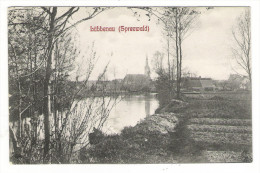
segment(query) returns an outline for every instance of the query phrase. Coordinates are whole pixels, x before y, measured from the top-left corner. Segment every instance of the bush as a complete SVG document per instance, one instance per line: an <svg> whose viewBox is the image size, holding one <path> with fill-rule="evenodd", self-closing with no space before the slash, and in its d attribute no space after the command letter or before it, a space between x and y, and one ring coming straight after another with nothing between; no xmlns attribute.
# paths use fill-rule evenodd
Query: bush
<svg viewBox="0 0 260 173"><path fill-rule="evenodd" d="M104 135L101 130L94 128L92 133L89 134L89 142L91 145L95 145L99 143L104 139Z"/></svg>

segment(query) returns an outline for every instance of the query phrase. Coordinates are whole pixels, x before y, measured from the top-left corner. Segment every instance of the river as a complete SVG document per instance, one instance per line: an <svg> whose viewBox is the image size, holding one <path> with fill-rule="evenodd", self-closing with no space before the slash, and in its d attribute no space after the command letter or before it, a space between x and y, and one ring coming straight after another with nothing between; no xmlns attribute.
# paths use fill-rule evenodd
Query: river
<svg viewBox="0 0 260 173"><path fill-rule="evenodd" d="M159 106L159 102L156 97L156 94L152 94L139 95L135 95L123 96L122 98L112 109L107 120L104 125L102 131L106 134L119 134L124 127L135 126L138 122L146 117L155 113L155 111ZM79 120L87 116L86 114L88 108L87 103L92 102L87 99L79 103L77 109L71 114L78 118L76 118L77 123L73 125L77 125L83 122ZM44 139L43 122L44 118L42 114L39 117L39 124L37 130L40 139ZM18 128L18 122L10 122L10 125L15 133ZM27 123L31 130L31 126L30 122L31 118L23 119L23 124ZM94 127L90 125L86 125L86 131L90 132ZM52 115L50 118L51 123L55 122ZM86 119L91 122L92 118ZM98 104L96 105L102 104L96 100ZM94 115L95 110L90 115ZM71 127L71 123L68 127L70 129ZM69 122L74 119L73 117ZM108 100L110 98L105 98Z"/></svg>
<svg viewBox="0 0 260 173"><path fill-rule="evenodd" d="M156 94L150 93L152 94L140 95L132 95L124 97L111 111L108 119L104 125L103 130L103 132L107 134L111 134L120 133L120 132L124 127L136 125L139 121L143 119L147 116L154 114L156 109L159 107L159 103L157 99L156 98Z"/></svg>

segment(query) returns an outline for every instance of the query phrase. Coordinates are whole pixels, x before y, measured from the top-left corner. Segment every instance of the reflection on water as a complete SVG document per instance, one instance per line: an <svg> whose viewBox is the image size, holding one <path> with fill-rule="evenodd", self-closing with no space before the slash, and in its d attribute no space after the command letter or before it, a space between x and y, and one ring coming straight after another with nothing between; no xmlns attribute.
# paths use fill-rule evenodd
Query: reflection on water
<svg viewBox="0 0 260 173"><path fill-rule="evenodd" d="M120 133L120 132L124 127L128 126L132 126L136 125L139 121L143 119L147 116L154 114L155 110L157 109L159 105L158 101L155 96L155 94L149 94L145 95L133 95L124 97L111 111L110 115L108 119L103 128L103 131L108 134L116 133Z"/></svg>

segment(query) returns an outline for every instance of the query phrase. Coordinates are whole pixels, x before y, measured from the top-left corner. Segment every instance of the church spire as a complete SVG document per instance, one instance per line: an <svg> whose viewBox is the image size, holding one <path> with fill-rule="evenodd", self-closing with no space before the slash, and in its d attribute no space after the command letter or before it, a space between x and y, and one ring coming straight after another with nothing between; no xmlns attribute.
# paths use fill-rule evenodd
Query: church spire
<svg viewBox="0 0 260 173"><path fill-rule="evenodd" d="M148 62L148 58L146 54L146 60L145 71L145 75L150 78L150 68Z"/></svg>

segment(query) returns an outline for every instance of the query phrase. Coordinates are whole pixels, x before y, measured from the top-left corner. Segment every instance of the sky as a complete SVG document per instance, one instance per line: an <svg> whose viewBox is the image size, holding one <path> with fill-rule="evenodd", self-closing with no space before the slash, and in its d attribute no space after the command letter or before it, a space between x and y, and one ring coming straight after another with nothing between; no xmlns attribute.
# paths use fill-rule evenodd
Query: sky
<svg viewBox="0 0 260 173"><path fill-rule="evenodd" d="M132 10L122 7L117 7L103 12L94 18L78 25L77 30L79 46L81 53L76 63L82 64L82 57L86 58L90 47L94 42L94 48L98 57L91 79L95 79L102 71L109 61L108 76L109 79L118 78L123 78L127 74L144 74L145 59L148 57L150 68L152 69L152 59L153 55L156 51L165 52L165 38L162 33L162 23L158 23L156 17L149 21L144 12L136 10L141 17L135 17ZM210 77L216 80L223 80L228 78L231 73L234 73L235 64L232 59L231 47L232 43L232 29L237 19L245 9L244 7L216 7L210 10L206 10L205 7L200 7L201 14L199 16L195 27L183 43L183 68L202 77ZM149 27L149 32L133 32L121 33L117 30L119 26L136 27L144 25ZM115 27L116 32L90 32L90 26ZM82 16L86 13L82 11L77 15ZM154 72L152 71L152 77L156 77Z"/></svg>

